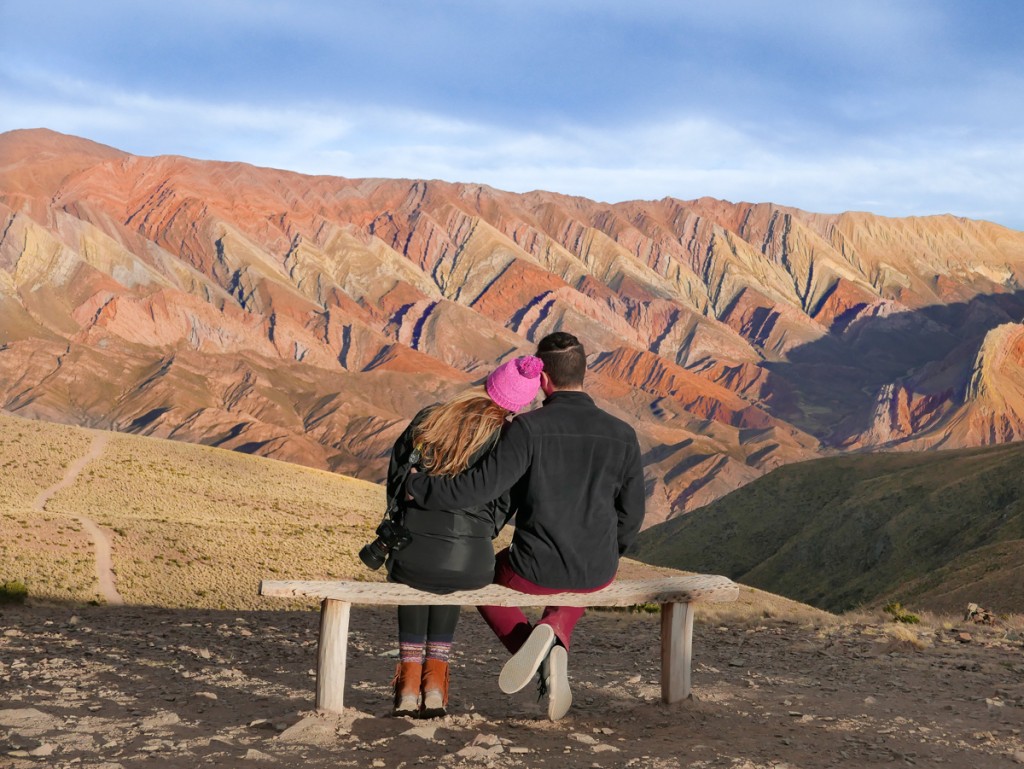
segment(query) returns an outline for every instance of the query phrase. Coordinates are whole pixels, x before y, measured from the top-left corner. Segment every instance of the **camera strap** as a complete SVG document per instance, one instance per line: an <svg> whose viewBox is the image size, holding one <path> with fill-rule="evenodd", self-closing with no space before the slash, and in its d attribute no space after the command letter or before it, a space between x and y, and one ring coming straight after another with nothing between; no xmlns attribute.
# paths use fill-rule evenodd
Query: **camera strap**
<svg viewBox="0 0 1024 769"><path fill-rule="evenodd" d="M404 490L405 482L412 469L421 459L421 453L418 447L414 447L409 453L403 463L400 467L397 476L398 482L396 486L400 495ZM385 520L390 519L399 522L396 517L401 510L398 499L394 497L387 497L387 504L384 516Z"/></svg>

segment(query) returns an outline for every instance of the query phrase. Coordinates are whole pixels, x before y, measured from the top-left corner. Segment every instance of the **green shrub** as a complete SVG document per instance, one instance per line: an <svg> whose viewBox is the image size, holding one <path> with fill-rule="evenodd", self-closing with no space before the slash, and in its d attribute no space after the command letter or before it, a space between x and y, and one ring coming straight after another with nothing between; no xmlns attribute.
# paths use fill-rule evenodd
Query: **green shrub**
<svg viewBox="0 0 1024 769"><path fill-rule="evenodd" d="M661 605L658 603L646 602L648 603L636 604L628 608L629 613L661 613Z"/></svg>
<svg viewBox="0 0 1024 769"><path fill-rule="evenodd" d="M646 602L648 603L635 604L624 606L597 606L589 607L587 611L615 613L644 614L656 614L661 612L661 604L654 602Z"/></svg>
<svg viewBox="0 0 1024 769"><path fill-rule="evenodd" d="M891 602L882 609L892 616L894 621L907 624L916 624L920 622L920 617L904 608L899 602Z"/></svg>
<svg viewBox="0 0 1024 769"><path fill-rule="evenodd" d="M16 580L8 580L0 585L0 604L16 603L23 604L28 596L28 588L23 582Z"/></svg>

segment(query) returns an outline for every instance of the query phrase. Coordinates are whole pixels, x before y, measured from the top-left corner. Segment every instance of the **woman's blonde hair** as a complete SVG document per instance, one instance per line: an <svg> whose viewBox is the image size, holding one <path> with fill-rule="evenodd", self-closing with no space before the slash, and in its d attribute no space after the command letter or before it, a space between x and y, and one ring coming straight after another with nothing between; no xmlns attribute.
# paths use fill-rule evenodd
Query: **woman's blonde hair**
<svg viewBox="0 0 1024 769"><path fill-rule="evenodd" d="M413 438L423 457L421 464L427 472L437 475L451 475L459 473L468 468L470 460L476 452L496 439L509 411L492 401L483 387L476 387L459 394L447 402L432 409L414 431Z"/></svg>

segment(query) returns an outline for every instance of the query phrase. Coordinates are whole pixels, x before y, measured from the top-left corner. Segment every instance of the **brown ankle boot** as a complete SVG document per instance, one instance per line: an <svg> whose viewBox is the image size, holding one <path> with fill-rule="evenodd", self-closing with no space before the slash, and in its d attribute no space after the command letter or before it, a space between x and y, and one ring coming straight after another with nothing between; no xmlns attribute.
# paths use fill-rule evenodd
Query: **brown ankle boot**
<svg viewBox="0 0 1024 769"><path fill-rule="evenodd" d="M449 663L427 658L424 666L422 682L423 704L421 715L426 718L440 717L446 715L449 695Z"/></svg>
<svg viewBox="0 0 1024 769"><path fill-rule="evenodd" d="M421 706L421 684L423 672L423 665L419 662L400 662L397 667L395 676L392 682L394 698L393 716L418 716Z"/></svg>

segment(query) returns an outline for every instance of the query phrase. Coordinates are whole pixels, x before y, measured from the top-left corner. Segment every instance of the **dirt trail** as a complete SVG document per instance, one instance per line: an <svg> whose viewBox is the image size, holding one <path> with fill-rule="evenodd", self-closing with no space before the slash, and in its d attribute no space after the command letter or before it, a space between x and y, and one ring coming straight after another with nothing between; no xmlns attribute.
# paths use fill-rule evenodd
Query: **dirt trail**
<svg viewBox="0 0 1024 769"><path fill-rule="evenodd" d="M109 605L120 605L124 603L123 599L117 591L113 569L111 541L107 532L92 520L82 515L74 515L81 523L93 542L96 558L96 571L99 584L99 594ZM89 463L102 455L109 440L109 433L98 431L88 451L69 466L62 480L42 492L36 499L33 506L35 510L42 512L50 499L58 493L74 484L78 476Z"/></svg>

